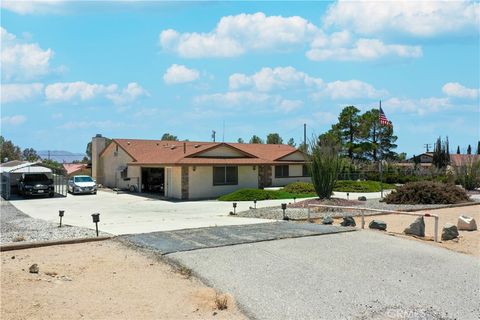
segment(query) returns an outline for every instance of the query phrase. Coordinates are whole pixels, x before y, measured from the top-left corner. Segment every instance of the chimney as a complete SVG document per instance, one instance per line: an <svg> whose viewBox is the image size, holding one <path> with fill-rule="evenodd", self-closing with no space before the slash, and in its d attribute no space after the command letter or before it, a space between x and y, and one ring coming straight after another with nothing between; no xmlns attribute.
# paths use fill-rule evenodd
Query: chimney
<svg viewBox="0 0 480 320"><path fill-rule="evenodd" d="M106 145L106 138L101 135L102 134L98 134L92 138L91 156L92 164L92 176L98 183L103 184L103 167L101 163L99 155L105 149Z"/></svg>
<svg viewBox="0 0 480 320"><path fill-rule="evenodd" d="M183 149L185 155L186 152L186 143L184 142L183 145Z"/></svg>

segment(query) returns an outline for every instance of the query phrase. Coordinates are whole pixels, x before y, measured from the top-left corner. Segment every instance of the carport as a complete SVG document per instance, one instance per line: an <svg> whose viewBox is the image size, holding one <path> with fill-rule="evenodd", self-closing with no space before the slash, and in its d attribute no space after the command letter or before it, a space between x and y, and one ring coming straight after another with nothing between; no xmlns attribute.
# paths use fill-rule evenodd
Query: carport
<svg viewBox="0 0 480 320"><path fill-rule="evenodd" d="M43 173L53 180L55 193L56 195L66 196L66 180L62 172L45 166L40 162L18 161L16 160L0 164L1 182L1 193L3 198L9 200L12 193L16 193L18 190L18 183L23 173Z"/></svg>
<svg viewBox="0 0 480 320"><path fill-rule="evenodd" d="M142 192L158 194L163 195L165 194L165 167L142 167L141 172Z"/></svg>

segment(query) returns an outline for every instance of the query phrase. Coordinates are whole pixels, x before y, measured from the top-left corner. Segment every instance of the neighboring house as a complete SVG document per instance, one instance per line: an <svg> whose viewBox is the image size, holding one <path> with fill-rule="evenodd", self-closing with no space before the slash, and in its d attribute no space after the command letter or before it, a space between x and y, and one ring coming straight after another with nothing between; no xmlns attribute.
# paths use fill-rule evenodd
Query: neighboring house
<svg viewBox="0 0 480 320"><path fill-rule="evenodd" d="M469 164L480 159L480 155L470 154L450 154L450 165L453 167L458 167ZM418 156L420 160L419 166L426 168L433 166L433 153L429 152L428 153L424 153ZM412 158L407 162L397 163L396 165L400 167L414 167L414 159Z"/></svg>
<svg viewBox="0 0 480 320"><path fill-rule="evenodd" d="M87 164L83 163L64 163L63 166L66 171L67 176L70 177L77 175L91 175L91 168L92 167Z"/></svg>
<svg viewBox="0 0 480 320"><path fill-rule="evenodd" d="M450 154L450 165L454 167L459 167L472 164L475 161L479 161L480 159L480 155L476 154Z"/></svg>
<svg viewBox="0 0 480 320"><path fill-rule="evenodd" d="M123 139L115 139L106 147L106 139L99 134L92 139L92 176L98 183L108 187L124 189L128 189L132 191L160 193L169 198L184 199L197 199L214 198L242 188L257 188L283 186L289 183L299 181L310 181L306 168L306 155L293 147L281 144L251 144L177 141Z"/></svg>

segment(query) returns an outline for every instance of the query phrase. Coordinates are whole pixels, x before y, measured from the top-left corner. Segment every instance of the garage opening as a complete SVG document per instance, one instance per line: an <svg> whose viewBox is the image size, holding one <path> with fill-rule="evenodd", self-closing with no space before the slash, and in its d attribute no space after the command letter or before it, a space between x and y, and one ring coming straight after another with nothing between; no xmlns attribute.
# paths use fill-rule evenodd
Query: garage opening
<svg viewBox="0 0 480 320"><path fill-rule="evenodd" d="M165 168L142 168L142 192L164 195L165 193Z"/></svg>

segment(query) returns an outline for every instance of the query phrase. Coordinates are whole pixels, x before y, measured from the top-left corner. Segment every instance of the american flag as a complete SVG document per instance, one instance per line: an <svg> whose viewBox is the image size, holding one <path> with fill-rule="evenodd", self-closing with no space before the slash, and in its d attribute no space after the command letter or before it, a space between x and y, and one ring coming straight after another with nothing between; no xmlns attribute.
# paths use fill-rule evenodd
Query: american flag
<svg viewBox="0 0 480 320"><path fill-rule="evenodd" d="M384 125L391 126L391 123L387 118L381 107L380 106L379 112L380 110L379 119L380 125Z"/></svg>

